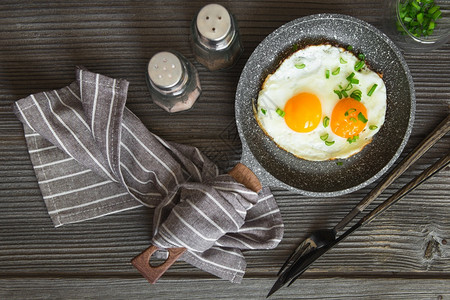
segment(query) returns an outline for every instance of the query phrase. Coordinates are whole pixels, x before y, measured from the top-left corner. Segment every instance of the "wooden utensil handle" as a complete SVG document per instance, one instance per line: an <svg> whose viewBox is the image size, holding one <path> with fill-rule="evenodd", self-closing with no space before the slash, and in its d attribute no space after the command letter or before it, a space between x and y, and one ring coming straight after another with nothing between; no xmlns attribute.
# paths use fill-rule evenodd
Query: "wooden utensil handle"
<svg viewBox="0 0 450 300"><path fill-rule="evenodd" d="M371 203L391 184L419 158L439 140L443 136L450 130L450 115L449 115L405 158L387 175L383 181L382 181L364 198L360 202L357 206L334 227L335 232L340 232L343 228Z"/></svg>
<svg viewBox="0 0 450 300"><path fill-rule="evenodd" d="M158 266L153 267L150 263L150 260L153 253L159 249L153 245L131 260L131 264L153 285L187 249L185 248L171 248L165 249L169 252L169 256L166 261ZM229 173L233 178L255 192L258 192L263 188L259 180L256 176L249 168L239 162Z"/></svg>

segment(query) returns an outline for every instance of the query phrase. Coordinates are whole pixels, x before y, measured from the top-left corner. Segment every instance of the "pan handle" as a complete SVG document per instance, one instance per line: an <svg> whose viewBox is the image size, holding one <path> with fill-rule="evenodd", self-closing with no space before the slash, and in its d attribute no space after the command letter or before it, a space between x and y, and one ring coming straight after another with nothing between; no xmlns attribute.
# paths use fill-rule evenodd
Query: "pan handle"
<svg viewBox="0 0 450 300"><path fill-rule="evenodd" d="M239 163L231 170L230 170L228 174L233 177L236 181L242 184L248 188L249 189L255 192L259 192L262 188L262 187L261 183L257 177L248 167L241 163Z"/></svg>
<svg viewBox="0 0 450 300"><path fill-rule="evenodd" d="M137 256L133 258L131 262L134 267L152 284L156 283L156 282L170 267L186 250L186 248L171 248L167 249L169 255L165 262L155 267L151 266L150 261L152 254L158 250L157 246L152 245Z"/></svg>
<svg viewBox="0 0 450 300"><path fill-rule="evenodd" d="M167 249L169 256L164 263L154 267L150 265L150 260L153 253L159 249L153 245L131 260L132 265L153 285L187 249L185 248L169 248ZM259 192L262 188L260 181L252 171L242 163L238 163L228 174L234 178L238 182L255 192Z"/></svg>

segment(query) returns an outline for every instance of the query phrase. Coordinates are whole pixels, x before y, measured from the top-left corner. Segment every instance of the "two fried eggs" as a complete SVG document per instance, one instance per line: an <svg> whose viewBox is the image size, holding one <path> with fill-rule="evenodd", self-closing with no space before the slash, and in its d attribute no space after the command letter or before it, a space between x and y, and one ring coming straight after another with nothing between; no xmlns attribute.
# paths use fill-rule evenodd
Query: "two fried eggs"
<svg viewBox="0 0 450 300"><path fill-rule="evenodd" d="M330 45L313 45L297 51L283 61L276 71L267 77L258 96L255 112L256 119L263 130L278 146L300 158L313 161L321 161L339 158L347 158L359 152L369 143L384 123L386 111L386 88L381 76L365 65L365 57L361 54L357 57L351 52L343 48Z"/></svg>

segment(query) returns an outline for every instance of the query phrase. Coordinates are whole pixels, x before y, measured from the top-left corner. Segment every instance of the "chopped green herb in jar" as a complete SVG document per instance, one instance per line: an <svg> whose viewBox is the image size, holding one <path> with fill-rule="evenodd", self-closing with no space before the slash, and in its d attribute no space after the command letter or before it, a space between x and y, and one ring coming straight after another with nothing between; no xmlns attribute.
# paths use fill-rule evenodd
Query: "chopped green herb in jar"
<svg viewBox="0 0 450 300"><path fill-rule="evenodd" d="M434 0L405 0L399 2L398 15L403 25L397 20L397 28L402 34L406 34L405 28L413 35L416 37L425 37L433 34L436 25L436 21L441 18L442 13L439 6L435 5Z"/></svg>

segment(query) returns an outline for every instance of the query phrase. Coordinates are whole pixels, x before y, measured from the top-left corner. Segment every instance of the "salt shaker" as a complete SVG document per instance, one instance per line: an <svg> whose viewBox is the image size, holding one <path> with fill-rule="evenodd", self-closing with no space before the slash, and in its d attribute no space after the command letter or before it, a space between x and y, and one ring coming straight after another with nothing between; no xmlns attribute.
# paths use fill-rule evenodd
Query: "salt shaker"
<svg viewBox="0 0 450 300"><path fill-rule="evenodd" d="M240 39L237 23L232 14L224 7L218 4L208 4L201 9L193 20L191 26L191 44L196 60L212 71L232 67L242 53L243 49Z"/></svg>
<svg viewBox="0 0 450 300"><path fill-rule="evenodd" d="M194 66L184 56L174 51L164 51L155 54L150 60L148 64L146 77L151 96L154 103L170 113L177 112L190 109L201 94L201 88L198 73Z"/></svg>

